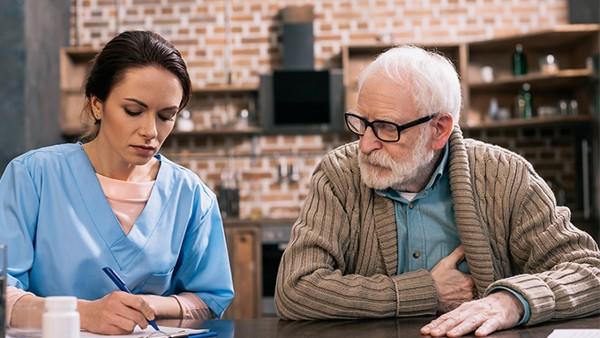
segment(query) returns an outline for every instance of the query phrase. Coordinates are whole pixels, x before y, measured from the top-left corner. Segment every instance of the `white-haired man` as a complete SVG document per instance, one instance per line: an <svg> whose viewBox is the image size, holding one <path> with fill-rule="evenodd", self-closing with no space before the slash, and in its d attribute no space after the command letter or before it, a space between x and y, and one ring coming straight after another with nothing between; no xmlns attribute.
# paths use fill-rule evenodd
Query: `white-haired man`
<svg viewBox="0 0 600 338"><path fill-rule="evenodd" d="M518 325L600 313L600 253L594 239L571 225L569 209L556 206L552 192L525 159L505 149L462 137L458 124L461 98L458 76L452 64L443 57L416 47L405 46L391 49L381 55L363 71L360 79L356 111L346 114L346 124L360 139L330 152L314 171L308 195L280 265L275 296L278 313L284 319L370 318L444 314L421 329L422 334L458 336L473 332L483 335Z"/></svg>

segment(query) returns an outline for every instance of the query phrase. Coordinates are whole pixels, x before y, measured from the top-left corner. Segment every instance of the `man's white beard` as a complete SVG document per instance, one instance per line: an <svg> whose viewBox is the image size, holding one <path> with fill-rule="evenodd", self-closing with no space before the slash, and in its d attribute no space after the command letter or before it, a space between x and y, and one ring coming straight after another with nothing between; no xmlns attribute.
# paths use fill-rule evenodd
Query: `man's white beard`
<svg viewBox="0 0 600 338"><path fill-rule="evenodd" d="M386 189L390 187L401 187L415 180L418 176L423 174L422 169L428 166L434 157L435 153L432 149L428 149L427 144L429 140L427 133L422 133L417 140L410 157L401 161L396 161L386 152L382 150L376 150L367 155L359 151L359 165L361 177L364 183L369 187L376 189ZM369 165L369 163L390 169L391 173L388 172L383 175Z"/></svg>

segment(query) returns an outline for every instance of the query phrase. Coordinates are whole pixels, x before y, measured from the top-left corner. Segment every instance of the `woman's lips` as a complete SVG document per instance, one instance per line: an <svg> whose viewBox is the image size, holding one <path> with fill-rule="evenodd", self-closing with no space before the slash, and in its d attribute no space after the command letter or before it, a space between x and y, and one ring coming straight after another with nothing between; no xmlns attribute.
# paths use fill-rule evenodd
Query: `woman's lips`
<svg viewBox="0 0 600 338"><path fill-rule="evenodd" d="M135 145L130 146L136 151L136 153L146 156L152 156L156 152L156 148L151 146L145 146Z"/></svg>

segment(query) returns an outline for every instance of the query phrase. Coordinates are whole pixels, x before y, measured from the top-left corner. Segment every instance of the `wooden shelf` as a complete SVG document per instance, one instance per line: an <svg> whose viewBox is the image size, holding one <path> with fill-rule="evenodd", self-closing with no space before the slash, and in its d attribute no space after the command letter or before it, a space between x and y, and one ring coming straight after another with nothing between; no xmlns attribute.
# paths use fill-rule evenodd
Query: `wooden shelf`
<svg viewBox="0 0 600 338"><path fill-rule="evenodd" d="M223 223L225 227L240 227L255 226L259 227L268 226L282 226L291 227L295 222L297 218L267 218L251 219L229 218L225 217L227 218L223 218Z"/></svg>
<svg viewBox="0 0 600 338"><path fill-rule="evenodd" d="M256 127L249 127L244 129L226 128L221 128L201 130L196 130L188 132L173 131L171 136L176 137L186 137L209 136L224 136L247 135L253 135L261 133L263 129Z"/></svg>
<svg viewBox="0 0 600 338"><path fill-rule="evenodd" d="M521 76L516 76L508 78L503 78L490 82L477 82L469 84L469 88L474 91L481 90L508 90L513 91L518 88L524 83L528 83L532 85L532 90L557 88L564 87L574 87L587 84L586 80L597 79L592 69L567 69L552 73L531 73Z"/></svg>
<svg viewBox="0 0 600 338"><path fill-rule="evenodd" d="M487 121L477 125L465 126L461 126L461 130L470 130L487 129L504 128L538 126L558 124L566 124L570 125L577 124L585 124L593 121L593 117L589 115L575 115L573 116L559 116L537 117L529 119L513 119L503 120Z"/></svg>
<svg viewBox="0 0 600 338"><path fill-rule="evenodd" d="M67 47L63 47L62 50L68 56L75 60L80 60L87 61L92 59L96 54L100 52L100 49L95 48L90 46L69 46Z"/></svg>
<svg viewBox="0 0 600 338"><path fill-rule="evenodd" d="M213 94L224 93L222 94L233 93L256 92L258 89L257 85L247 84L249 85L228 85L210 86L194 88L192 90L192 94Z"/></svg>
<svg viewBox="0 0 600 338"><path fill-rule="evenodd" d="M546 49L550 46L560 46L577 45L579 40L588 38L597 34L600 28L600 24L570 24L557 26L552 29L518 35L497 38L490 40L482 40L469 43L469 48L471 52L485 52L513 50L516 43L522 44L527 48L535 49L537 48Z"/></svg>
<svg viewBox="0 0 600 338"><path fill-rule="evenodd" d="M343 47L343 51L344 50L350 53L364 53L369 54L378 53L382 52L386 50L398 46L395 44L351 44ZM411 45L413 45L424 48L430 50L438 50L443 53L446 51L454 51L458 49L459 45L458 43L416 43Z"/></svg>

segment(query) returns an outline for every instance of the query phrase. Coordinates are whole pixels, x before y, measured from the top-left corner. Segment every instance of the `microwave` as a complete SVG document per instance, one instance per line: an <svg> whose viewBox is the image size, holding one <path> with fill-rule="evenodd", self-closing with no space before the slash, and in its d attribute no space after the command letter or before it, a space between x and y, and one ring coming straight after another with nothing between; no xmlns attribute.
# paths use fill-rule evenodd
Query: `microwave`
<svg viewBox="0 0 600 338"><path fill-rule="evenodd" d="M259 112L260 124L265 131L290 131L294 132L311 131L340 131L344 129L343 116L345 107L343 79L342 71L338 69L332 70L276 70L271 74L260 75L259 98Z"/></svg>

